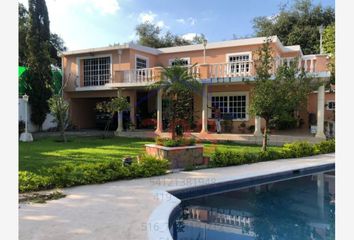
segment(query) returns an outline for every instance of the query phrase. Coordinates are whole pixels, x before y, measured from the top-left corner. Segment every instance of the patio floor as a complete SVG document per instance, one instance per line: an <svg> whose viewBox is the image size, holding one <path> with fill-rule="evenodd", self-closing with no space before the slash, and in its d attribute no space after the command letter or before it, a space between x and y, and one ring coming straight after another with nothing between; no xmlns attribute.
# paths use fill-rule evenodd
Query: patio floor
<svg viewBox="0 0 354 240"><path fill-rule="evenodd" d="M262 144L262 137L257 137L252 134L240 134L224 133L218 134L214 133L202 134L198 132L192 132L190 133L186 133L187 137L189 135L201 140L208 141L231 141L248 144ZM285 131L283 132L279 132L269 135L269 144L274 145L281 145L292 142L297 141L307 141L311 143L317 143L325 139L316 138L312 135L303 131ZM133 131L128 131L119 133L119 136L127 137L146 138L154 138L158 135L151 130L135 130ZM166 137L170 136L170 133L164 132L159 136Z"/></svg>

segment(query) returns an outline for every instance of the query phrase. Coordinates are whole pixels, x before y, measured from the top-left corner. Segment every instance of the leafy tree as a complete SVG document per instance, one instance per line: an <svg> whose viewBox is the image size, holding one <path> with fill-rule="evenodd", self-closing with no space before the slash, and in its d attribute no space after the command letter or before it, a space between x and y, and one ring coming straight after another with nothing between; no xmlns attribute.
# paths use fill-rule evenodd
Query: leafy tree
<svg viewBox="0 0 354 240"><path fill-rule="evenodd" d="M27 37L27 33L29 30L29 15L28 11L22 3L19 3L19 65L22 66L28 66L27 60L27 56L26 52L28 48L26 39ZM67 49L63 40L58 34L52 33L50 35L50 42L49 40L50 47L49 52L51 60L51 63L56 66L61 67L61 60L57 53L59 53L67 50Z"/></svg>
<svg viewBox="0 0 354 240"><path fill-rule="evenodd" d="M38 125L40 130L43 123L49 110L48 99L51 97L52 91L50 87L51 75L51 71L49 51L50 43L49 45L50 38L49 21L46 3L44 0L29 0L29 22L26 40L27 46L26 55L27 59L29 76L28 80L29 90L28 95L30 96L29 101L32 110L31 115L31 119L34 124Z"/></svg>
<svg viewBox="0 0 354 240"><path fill-rule="evenodd" d="M202 43L205 38L204 34L196 35L192 41L187 40L177 35L173 34L169 31L162 35L162 32L161 28L150 22L146 22L140 24L136 26L136 32L138 36L138 44L154 48L158 48L178 46L188 45Z"/></svg>
<svg viewBox="0 0 354 240"><path fill-rule="evenodd" d="M325 53L329 54L330 58L329 69L331 73L330 83L334 84L335 82L335 25L333 24L328 26L324 29L323 36L323 49Z"/></svg>
<svg viewBox="0 0 354 240"><path fill-rule="evenodd" d="M327 7L325 8L320 5L314 5L311 0L296 0L293 5L288 8L284 5L280 7L279 12L276 16L270 17L263 16L254 18L253 21L253 27L257 36L268 36L277 35L285 45L294 45L299 44L301 47L304 54L319 53L320 39L318 26L322 25L327 26L335 23L335 13L333 7Z"/></svg>
<svg viewBox="0 0 354 240"><path fill-rule="evenodd" d="M55 119L55 121L58 125L59 130L60 128L61 137L63 142L67 142L67 139L65 134L65 130L68 124L68 115L69 105L60 94L54 94L48 101L50 112L54 115Z"/></svg>
<svg viewBox="0 0 354 240"><path fill-rule="evenodd" d="M295 61L288 67L287 65L279 66L273 78L271 71L273 66L273 53L268 39L257 52L257 58L255 62L256 74L254 85L254 87L251 92L251 100L249 111L251 115L262 117L265 121L265 126L263 134L263 139L262 150L266 152L268 141L268 133L269 123L271 120L284 114L294 113L294 111L301 110L300 107L305 106L308 94L312 91L315 86L302 70L297 70L297 62Z"/></svg>
<svg viewBox="0 0 354 240"><path fill-rule="evenodd" d="M108 113L111 115L109 119L106 124L104 132L105 132L104 136L106 136L106 134L110 126L110 125L115 113L118 112L124 111L129 109L130 107L129 103L125 97L115 97L117 98L113 98L109 101L106 101L100 102L96 104L96 110L98 110L100 112Z"/></svg>
<svg viewBox="0 0 354 240"><path fill-rule="evenodd" d="M175 65L167 68L163 67L162 75L161 80L153 84L151 88L158 89L162 89L164 96L168 98L170 102L168 109L167 108L168 114L169 127L172 134L172 139L175 140L178 129L176 130L177 123L181 120L186 119L186 113L191 107L189 103L186 104L186 95L192 95L194 91L199 91L201 84L196 80L196 76L189 71L188 67L182 66L182 62L177 60Z"/></svg>

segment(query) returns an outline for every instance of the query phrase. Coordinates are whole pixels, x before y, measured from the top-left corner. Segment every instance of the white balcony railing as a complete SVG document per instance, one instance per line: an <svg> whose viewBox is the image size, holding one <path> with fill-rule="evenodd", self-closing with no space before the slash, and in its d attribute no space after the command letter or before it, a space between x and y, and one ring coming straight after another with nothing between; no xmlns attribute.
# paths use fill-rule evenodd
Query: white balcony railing
<svg viewBox="0 0 354 240"><path fill-rule="evenodd" d="M143 69L133 69L124 71L124 77L123 82L126 83L138 83L151 82L153 81L155 76L154 73L154 69L152 68L145 68Z"/></svg>
<svg viewBox="0 0 354 240"><path fill-rule="evenodd" d="M227 63L211 64L209 66L209 74L210 78L214 78L233 77L244 77L251 76L252 67L253 63L252 61L244 61L240 62L231 62Z"/></svg>

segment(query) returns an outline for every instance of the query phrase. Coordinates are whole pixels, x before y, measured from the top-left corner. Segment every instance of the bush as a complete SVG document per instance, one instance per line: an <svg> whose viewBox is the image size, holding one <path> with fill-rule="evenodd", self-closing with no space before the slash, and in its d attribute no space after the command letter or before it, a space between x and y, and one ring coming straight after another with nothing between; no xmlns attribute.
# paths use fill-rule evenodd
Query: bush
<svg viewBox="0 0 354 240"><path fill-rule="evenodd" d="M290 157L297 158L306 156L310 156L315 154L315 146L307 142L293 142L295 143L286 144L284 145L282 150L283 152L283 156L285 156L287 158L292 158Z"/></svg>
<svg viewBox="0 0 354 240"><path fill-rule="evenodd" d="M131 166L123 166L122 161L109 161L101 163L91 163L78 165L68 164L54 168L41 170L41 176L31 172L23 171L19 171L19 188L20 192L24 192L55 188L68 187L78 185L100 183L123 179L143 177L147 177L165 174L169 167L169 163L166 159L160 160L150 156L143 155L137 160L135 160Z"/></svg>
<svg viewBox="0 0 354 240"><path fill-rule="evenodd" d="M319 142L321 143L315 144L315 151L320 154L331 153L331 152L335 152L335 139L330 139L330 140Z"/></svg>
<svg viewBox="0 0 354 240"><path fill-rule="evenodd" d="M254 163L256 162L267 161L285 158L296 158L315 155L318 154L330 153L335 151L335 141L334 139L325 141L314 145L307 142L296 142L289 144L285 144L280 151L276 151L272 150L255 152L256 153L248 152L236 152L228 150L226 151L222 151L216 150L211 156L208 166L211 167L221 167L237 165Z"/></svg>
<svg viewBox="0 0 354 240"><path fill-rule="evenodd" d="M188 146L192 146L196 144L196 140L193 138L185 138L181 137L176 139L177 140L173 140L169 138L166 138L156 137L155 142L158 146L159 145L167 147Z"/></svg>

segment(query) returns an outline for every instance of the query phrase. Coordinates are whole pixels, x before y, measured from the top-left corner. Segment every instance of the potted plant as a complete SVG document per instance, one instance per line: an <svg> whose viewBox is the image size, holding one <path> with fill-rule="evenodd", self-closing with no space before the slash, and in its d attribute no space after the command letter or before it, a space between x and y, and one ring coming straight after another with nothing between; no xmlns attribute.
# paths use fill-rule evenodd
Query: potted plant
<svg viewBox="0 0 354 240"><path fill-rule="evenodd" d="M239 126L238 125L238 130L242 133L246 133L246 131L247 127L245 122L241 122Z"/></svg>

